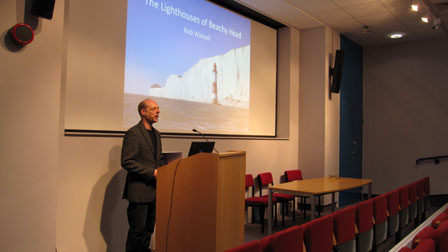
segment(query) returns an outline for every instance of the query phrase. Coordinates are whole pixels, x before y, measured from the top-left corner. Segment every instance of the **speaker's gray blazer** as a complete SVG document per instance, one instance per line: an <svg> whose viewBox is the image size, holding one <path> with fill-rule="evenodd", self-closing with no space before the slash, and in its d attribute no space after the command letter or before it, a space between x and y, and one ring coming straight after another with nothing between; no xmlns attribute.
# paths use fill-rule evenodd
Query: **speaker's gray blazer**
<svg viewBox="0 0 448 252"><path fill-rule="evenodd" d="M141 120L139 123L128 130L125 135L123 142L121 160L122 167L128 171L123 197L124 198L131 202L144 203L154 202L156 195L156 180L154 177L154 172L157 167L161 165L161 144L160 133L153 127L157 144L157 148L154 147L148 132Z"/></svg>

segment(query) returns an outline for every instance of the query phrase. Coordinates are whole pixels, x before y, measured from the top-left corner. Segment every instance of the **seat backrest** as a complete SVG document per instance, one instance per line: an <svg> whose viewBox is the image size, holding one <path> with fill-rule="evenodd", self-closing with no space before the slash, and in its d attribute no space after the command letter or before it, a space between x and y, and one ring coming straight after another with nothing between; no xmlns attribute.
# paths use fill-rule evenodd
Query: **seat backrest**
<svg viewBox="0 0 448 252"><path fill-rule="evenodd" d="M252 241L236 247L225 251L226 252L263 252L262 249L260 242L261 241L255 240L257 241Z"/></svg>
<svg viewBox="0 0 448 252"><path fill-rule="evenodd" d="M258 174L259 182L260 182L260 186L262 187L270 185L273 185L273 180L272 173L270 172L266 172Z"/></svg>
<svg viewBox="0 0 448 252"><path fill-rule="evenodd" d="M414 248L423 240L428 239L434 239L436 233L435 229L429 226L426 226L413 237L412 243L411 247Z"/></svg>
<svg viewBox="0 0 448 252"><path fill-rule="evenodd" d="M252 188L252 197L256 196L255 195L254 180L252 174L246 174L245 177L245 189L247 190L251 188Z"/></svg>
<svg viewBox="0 0 448 252"><path fill-rule="evenodd" d="M424 186L424 180L421 179L415 182L417 186L417 193L418 199L423 199L425 195Z"/></svg>
<svg viewBox="0 0 448 252"><path fill-rule="evenodd" d="M356 221L355 223L356 215L356 206L350 206L339 210L333 213L334 233L336 240L337 245L343 244L354 239L356 235Z"/></svg>
<svg viewBox="0 0 448 252"><path fill-rule="evenodd" d="M409 186L407 185L405 186L403 186L398 189L399 193L399 199L400 209L402 210L408 208L410 204L409 195Z"/></svg>
<svg viewBox="0 0 448 252"><path fill-rule="evenodd" d="M297 169L293 169L295 170L289 170L285 171L285 173L286 181L288 182L296 180L303 180L302 174L301 170Z"/></svg>
<svg viewBox="0 0 448 252"><path fill-rule="evenodd" d="M265 187L269 185L273 185L273 180L272 173L270 172L266 172L258 174L258 180L260 188L259 192L261 197L263 193L262 190Z"/></svg>
<svg viewBox="0 0 448 252"><path fill-rule="evenodd" d="M254 182L253 177L251 174L246 174L245 177L245 188L248 189L246 188L254 186Z"/></svg>
<svg viewBox="0 0 448 252"><path fill-rule="evenodd" d="M333 223L333 215L330 214L313 220L305 224L304 225L304 241L307 252L327 252L332 251L335 244L334 242Z"/></svg>
<svg viewBox="0 0 448 252"><path fill-rule="evenodd" d="M416 252L435 252L435 244L434 240L430 239L425 239L427 240L422 240L418 245L413 251Z"/></svg>
<svg viewBox="0 0 448 252"><path fill-rule="evenodd" d="M407 247L403 247L397 252L410 252L413 250Z"/></svg>
<svg viewBox="0 0 448 252"><path fill-rule="evenodd" d="M398 189L396 190L394 190L386 194L387 195L388 203L388 208L389 216L394 216L398 214L400 210L400 194Z"/></svg>
<svg viewBox="0 0 448 252"><path fill-rule="evenodd" d="M410 251L414 252L435 252L435 244L434 240L430 239L426 239L419 242L419 244L415 248Z"/></svg>
<svg viewBox="0 0 448 252"><path fill-rule="evenodd" d="M304 247L303 242L303 227L297 225L275 233L269 236L262 238L260 242L262 247L263 252L281 252L285 251L292 252L302 252Z"/></svg>
<svg viewBox="0 0 448 252"><path fill-rule="evenodd" d="M434 240L430 239L425 239L418 243L417 247L416 247L413 249L406 247L401 248L398 252L435 252L435 245Z"/></svg>
<svg viewBox="0 0 448 252"><path fill-rule="evenodd" d="M358 233L363 233L373 228L373 199L368 199L370 200L363 201L357 204L356 207L356 224L358 228Z"/></svg>
<svg viewBox="0 0 448 252"><path fill-rule="evenodd" d="M373 214L375 221L376 225L377 224L384 222L386 219L387 221L388 211L388 199L387 194L384 194L377 196L372 199L373 201Z"/></svg>
<svg viewBox="0 0 448 252"><path fill-rule="evenodd" d="M438 228L440 224L444 221L448 220L448 213L444 212L443 212L437 216L433 219L431 223L431 227L436 228ZM448 237L447 238L448 240Z"/></svg>
<svg viewBox="0 0 448 252"><path fill-rule="evenodd" d="M415 204L416 203L418 199L417 190L417 182L415 182L410 184L409 185L409 200L411 204Z"/></svg>
<svg viewBox="0 0 448 252"><path fill-rule="evenodd" d="M442 252L443 251L448 251L448 221L446 220L444 221L442 221L435 231L436 230L434 242L435 240L436 251Z"/></svg>
<svg viewBox="0 0 448 252"><path fill-rule="evenodd" d="M425 177L421 180L423 180L424 188L425 196L428 197L430 196L430 181L429 177Z"/></svg>

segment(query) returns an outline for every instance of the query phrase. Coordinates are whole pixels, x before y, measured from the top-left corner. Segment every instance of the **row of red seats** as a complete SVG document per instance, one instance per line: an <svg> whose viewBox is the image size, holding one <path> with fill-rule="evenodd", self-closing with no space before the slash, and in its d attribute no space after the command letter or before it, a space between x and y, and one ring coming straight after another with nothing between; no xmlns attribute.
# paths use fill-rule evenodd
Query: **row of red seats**
<svg viewBox="0 0 448 252"><path fill-rule="evenodd" d="M411 245L411 248L407 247L404 247L399 250L399 252L443 252L448 251L448 207L442 213L437 216L432 220L431 225L424 228L413 237Z"/></svg>
<svg viewBox="0 0 448 252"><path fill-rule="evenodd" d="M425 218L425 211L429 206L429 176L408 185L399 188L390 192L339 210L329 215L315 219L305 224L287 229L266 237L259 241L255 241L230 250L228 252L245 251L303 251L304 245L307 252L312 252L316 251L323 252L335 250L339 251L376 251L376 247L394 234L398 240L401 234L401 229L411 221L419 222L416 220L420 218ZM283 245L276 243L279 240L283 241Z"/></svg>
<svg viewBox="0 0 448 252"><path fill-rule="evenodd" d="M341 209L329 215L319 218L313 220L304 224L294 226L265 237L260 240L250 242L226 251L229 252L278 252L282 251L295 252L300 252L304 251L311 252L320 252L331 251L336 248L340 251L355 251L356 245L356 233L358 232L356 222L360 204Z"/></svg>
<svg viewBox="0 0 448 252"><path fill-rule="evenodd" d="M373 198L374 218L375 223L374 234L374 239L373 250L375 251L377 246L387 240L387 238L394 236L397 244L401 239L402 229L413 222L417 226L421 220L424 220L426 211L429 207L429 198L430 192L429 177L425 177L414 182Z"/></svg>

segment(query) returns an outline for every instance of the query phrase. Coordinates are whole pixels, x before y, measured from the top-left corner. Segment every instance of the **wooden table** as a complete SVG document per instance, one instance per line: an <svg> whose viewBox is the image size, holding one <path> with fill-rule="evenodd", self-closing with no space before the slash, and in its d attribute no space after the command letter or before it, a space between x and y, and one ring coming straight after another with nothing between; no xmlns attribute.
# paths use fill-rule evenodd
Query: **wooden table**
<svg viewBox="0 0 448 252"><path fill-rule="evenodd" d="M335 193L346 190L363 186L368 185L368 198L371 198L372 186L372 180L368 179L345 178L339 177L326 177L324 178L317 178L302 180L298 180L268 187L268 195L269 199L268 210L268 234L271 234L272 230L272 192L278 192L291 194L305 196L310 196L311 200L311 219L315 219L316 200L316 196L332 193L332 212L334 211L335 201Z"/></svg>

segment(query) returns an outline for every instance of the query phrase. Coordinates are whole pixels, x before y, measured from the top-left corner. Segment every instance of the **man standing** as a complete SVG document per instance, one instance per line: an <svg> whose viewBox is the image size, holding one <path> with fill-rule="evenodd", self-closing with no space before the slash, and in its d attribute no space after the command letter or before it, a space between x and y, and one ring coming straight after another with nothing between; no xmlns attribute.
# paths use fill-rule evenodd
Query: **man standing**
<svg viewBox="0 0 448 252"><path fill-rule="evenodd" d="M126 133L123 141L121 161L122 167L127 170L127 177L123 197L129 201L127 212L129 228L126 244L126 252L146 252L151 250L149 248L151 236L154 230L155 222L156 198L156 187L157 169L161 164L161 152L162 148L161 143L160 134L152 125L158 121L160 110L158 105L154 100L146 99L138 104L138 110L141 120L138 124L129 129Z"/></svg>

